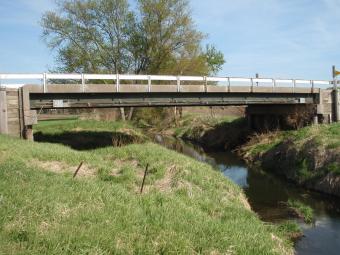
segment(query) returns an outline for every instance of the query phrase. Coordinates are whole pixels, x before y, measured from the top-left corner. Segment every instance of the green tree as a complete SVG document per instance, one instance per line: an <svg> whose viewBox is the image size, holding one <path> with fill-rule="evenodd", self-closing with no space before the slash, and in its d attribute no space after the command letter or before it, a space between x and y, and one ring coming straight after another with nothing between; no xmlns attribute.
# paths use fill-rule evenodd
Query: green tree
<svg viewBox="0 0 340 255"><path fill-rule="evenodd" d="M48 12L43 15L41 23L43 28L43 35L49 47L58 51L57 58L58 66L59 70L70 72L114 73L122 73L127 72L131 69L132 61L132 57L128 49L128 43L134 19L133 14L129 9L126 0L65 0L61 1L57 1L58 11Z"/></svg>
<svg viewBox="0 0 340 255"><path fill-rule="evenodd" d="M49 47L57 51L57 70L65 72L110 73L136 73L186 75L207 75L217 73L220 69L224 62L223 54L211 45L202 50L202 41L205 35L197 30L192 19L188 0L136 0L136 9L130 10L127 0L57 0L57 10L45 13L42 18L43 35ZM121 116L125 118L124 110Z"/></svg>
<svg viewBox="0 0 340 255"><path fill-rule="evenodd" d="M205 62L208 68L208 73L211 74L216 74L221 70L223 65L225 62L223 53L215 48L215 46L210 45L206 45L206 50L204 54Z"/></svg>
<svg viewBox="0 0 340 255"><path fill-rule="evenodd" d="M201 46L204 35L196 29L190 13L189 2L185 0L137 0L137 6L136 10L130 10L127 0L59 0L57 4L57 10L45 13L42 18L43 35L49 47L57 51L58 70L69 72L127 73L174 74L192 74L205 75L216 73L224 63L223 54L211 46L207 46L206 51L202 50Z"/></svg>

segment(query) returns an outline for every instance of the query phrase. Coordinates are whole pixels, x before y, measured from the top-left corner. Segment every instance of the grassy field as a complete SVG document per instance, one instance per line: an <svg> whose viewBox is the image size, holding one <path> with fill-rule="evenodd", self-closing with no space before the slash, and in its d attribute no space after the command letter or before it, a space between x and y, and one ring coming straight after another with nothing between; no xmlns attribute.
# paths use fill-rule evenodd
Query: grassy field
<svg viewBox="0 0 340 255"><path fill-rule="evenodd" d="M77 151L63 145L44 143L33 143L0 135L0 254L292 254L291 244L284 238L282 232L279 228L263 223L249 208L242 190L237 186L207 165L151 143L127 145L119 148L109 147L86 151ZM35 130L50 133L87 129L105 131L113 130L112 123L81 122L76 121L65 123L48 121L40 124ZM150 165L143 195L139 192L146 164ZM81 161L85 163L74 180L71 176Z"/></svg>

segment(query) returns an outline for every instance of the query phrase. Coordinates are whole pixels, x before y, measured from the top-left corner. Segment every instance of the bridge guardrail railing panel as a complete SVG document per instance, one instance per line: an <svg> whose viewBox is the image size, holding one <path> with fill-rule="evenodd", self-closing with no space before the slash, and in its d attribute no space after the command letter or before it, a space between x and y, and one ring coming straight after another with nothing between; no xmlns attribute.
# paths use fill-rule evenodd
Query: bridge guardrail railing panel
<svg viewBox="0 0 340 255"><path fill-rule="evenodd" d="M78 84L81 88L81 92L87 92L87 84L91 81L111 81L113 87L115 92L120 92L127 91L122 86L132 85L141 86L146 89L138 89L138 91L149 92L156 92L165 91L156 87L165 82L169 82L168 86L171 88L169 92L173 92L173 86L176 86L176 92L193 92L192 86L197 86L197 92L215 92L219 91L224 92L245 92L249 90L252 92L270 92L290 91L286 87L292 90L289 92L295 92L302 91L303 88L309 88L313 94L316 88L321 88L325 89L331 87L332 81L318 80L290 79L258 78L230 77L215 77L193 76L156 75L117 74L78 74L44 73L42 74L0 74L0 85L5 81L23 81L40 80L45 94L50 81L72 81L72 84ZM204 86L204 90L201 90L202 86ZM74 83L78 81L80 83ZM156 84L158 80L159 84Z"/></svg>

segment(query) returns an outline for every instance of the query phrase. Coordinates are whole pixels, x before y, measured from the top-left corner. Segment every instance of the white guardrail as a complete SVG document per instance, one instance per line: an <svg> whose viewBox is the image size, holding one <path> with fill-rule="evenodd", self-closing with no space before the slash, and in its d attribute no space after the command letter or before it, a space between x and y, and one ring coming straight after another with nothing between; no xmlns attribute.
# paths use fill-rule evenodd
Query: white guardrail
<svg viewBox="0 0 340 255"><path fill-rule="evenodd" d="M65 74L45 73L41 74L0 74L0 85L5 83L2 81L17 80L15 81L22 80L40 80L45 92L49 80L80 80L84 92L85 90L86 81L97 80L111 80L116 81L117 88L117 92L119 92L119 88L121 84L121 81L146 81L149 88L148 91L151 92L152 81L174 81L178 87L178 91L180 91L181 81L188 82L188 81L197 82L201 82L205 84L209 82L213 82L217 85L222 86L245 86L252 87L256 86L285 87L293 87L326 88L333 84L332 82L323 80L284 79L262 78L248 78L226 77L216 77L194 76L178 76L156 75L141 75L119 74Z"/></svg>

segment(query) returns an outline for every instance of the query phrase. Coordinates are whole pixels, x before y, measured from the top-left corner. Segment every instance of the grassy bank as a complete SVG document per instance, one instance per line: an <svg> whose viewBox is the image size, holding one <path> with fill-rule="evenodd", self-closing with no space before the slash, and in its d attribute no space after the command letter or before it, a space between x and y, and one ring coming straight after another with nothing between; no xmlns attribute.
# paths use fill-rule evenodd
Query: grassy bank
<svg viewBox="0 0 340 255"><path fill-rule="evenodd" d="M199 144L206 149L211 150L218 150L233 149L245 140L247 136L248 132L247 126L246 122L244 118L228 116L215 116L217 117L208 116L194 115L188 114L178 121L177 127L173 129L173 135L182 139L190 141Z"/></svg>
<svg viewBox="0 0 340 255"><path fill-rule="evenodd" d="M283 175L299 184L327 193L340 196L340 124L335 123L330 125L321 125L306 127L296 131L285 131L277 132L255 136L245 145L240 150L243 157L250 162L260 164L264 169L276 172Z"/></svg>
<svg viewBox="0 0 340 255"><path fill-rule="evenodd" d="M313 209L309 206L297 200L288 200L288 202L287 204L299 218L301 218L307 223L312 223L314 219L314 214Z"/></svg>
<svg viewBox="0 0 340 255"><path fill-rule="evenodd" d="M178 254L278 254L291 253L290 245L282 236L282 232L275 227L262 223L249 208L241 189L208 166L154 144L150 143L130 145L118 148L108 147L85 151L77 151L62 145L46 143L32 143L0 135L0 254ZM150 164L144 194L139 193L146 164ZM52 123L43 123L36 130L53 133ZM71 176L81 161L85 163L74 180ZM106 127L100 126L101 131L107 131Z"/></svg>
<svg viewBox="0 0 340 255"><path fill-rule="evenodd" d="M54 143L61 143L77 150L84 150L100 148L106 146L121 146L134 143L141 143L149 140L138 128L137 128L130 123L117 121L114 122L104 121L69 119L70 120L59 120L41 121L38 125L34 126L35 141L49 142Z"/></svg>

